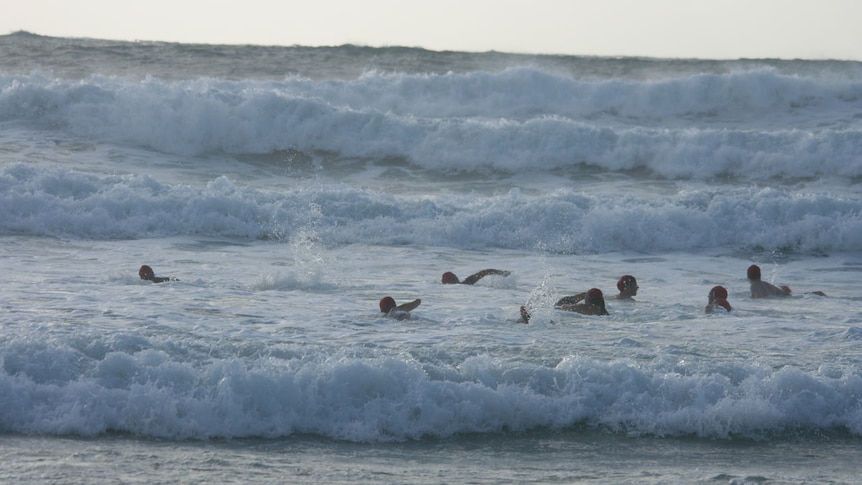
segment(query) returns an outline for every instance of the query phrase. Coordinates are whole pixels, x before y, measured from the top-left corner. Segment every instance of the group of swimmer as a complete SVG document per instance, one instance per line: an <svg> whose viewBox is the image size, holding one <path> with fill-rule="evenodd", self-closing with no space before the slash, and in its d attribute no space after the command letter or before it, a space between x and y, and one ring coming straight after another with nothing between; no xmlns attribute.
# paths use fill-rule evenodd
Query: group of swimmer
<svg viewBox="0 0 862 485"><path fill-rule="evenodd" d="M386 296L380 300L379 305L380 310L385 316L395 318L401 320L411 318L410 312L421 304L421 299L416 299L410 302L398 306L392 297ZM508 276L512 273L510 271L493 269L485 269L469 276L462 281L453 272L447 272L442 275L441 282L444 284L461 284L472 285L486 276L491 275Z"/></svg>
<svg viewBox="0 0 862 485"><path fill-rule="evenodd" d="M554 308L559 310L575 312L587 315L608 315L602 291L597 288L591 288L588 291L564 297L560 299L555 303ZM637 294L639 288L635 277L631 275L622 275L617 282L617 286L619 293L614 297L619 300L632 300ZM529 323L531 316L526 306L520 306L520 314L519 323Z"/></svg>
<svg viewBox="0 0 862 485"><path fill-rule="evenodd" d="M588 291L560 298L553 307L558 310L569 311L587 315L608 315L602 290L593 287ZM761 280L761 268L753 263L747 270L747 275L750 285L751 298L763 298L775 296L791 296L791 290L787 285L777 286ZM379 301L380 312L389 317L401 320L411 318L410 312L421 304L421 298L400 305L389 295ZM505 277L511 275L510 271L494 269L485 269L460 280L453 272L445 272L440 280L444 284L460 284L473 285L485 276L494 275ZM708 294L708 302L704 311L710 313L722 310L729 312L733 309L728 300L728 291L721 285L712 287ZM631 275L622 275L617 282L619 293L614 297L619 300L632 300L639 288L635 277ZM176 280L170 277L156 277L151 266L143 265L139 270L140 279L158 283ZM518 323L529 323L531 316L526 306L521 306ZM825 296L824 292L816 291L812 294Z"/></svg>
<svg viewBox="0 0 862 485"><path fill-rule="evenodd" d="M587 315L608 315L603 293L599 288L592 288L588 291L560 298L553 307L558 310L575 312ZM759 265L752 265L746 270L752 298L762 298L774 296L791 296L791 289L787 286L776 286L761 280L761 271ZM392 297L387 296L380 300L380 311L387 316L399 319L410 319L410 311L420 306L421 298L398 306ZM732 307L728 300L728 293L725 287L719 285L712 288L708 294L708 301L704 311L710 313L721 310L728 312L732 311ZM461 281L451 272L444 273L442 279L443 284L473 284L485 276L490 275L508 276L511 272L495 269L486 269L472 275ZM636 278L631 275L622 275L617 282L619 292L614 298L618 300L632 300L637 294L639 288ZM526 306L521 305L518 323L529 323L531 316ZM812 293L825 297L822 292L817 291Z"/></svg>

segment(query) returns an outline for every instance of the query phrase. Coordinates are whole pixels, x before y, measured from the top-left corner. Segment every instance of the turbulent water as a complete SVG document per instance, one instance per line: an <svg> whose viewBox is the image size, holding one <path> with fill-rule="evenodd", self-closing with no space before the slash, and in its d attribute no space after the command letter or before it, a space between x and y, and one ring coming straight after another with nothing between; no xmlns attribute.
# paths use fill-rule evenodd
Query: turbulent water
<svg viewBox="0 0 862 485"><path fill-rule="evenodd" d="M679 60L435 52L412 48L223 46L49 38L22 32L0 37L0 327L0 446L9 457L0 472L8 481L105 482L273 482L708 482L853 483L862 434L862 298L858 281L862 266L862 63L841 61ZM610 316L587 316L552 309L557 298L593 287L603 289ZM746 267L761 265L765 280L793 288L790 298L750 298ZM401 302L422 298L409 321L383 317L377 300L388 295ZM488 276L472 286L439 284L444 270L463 276L485 268L509 269L510 277ZM705 314L706 295L715 284L727 287L733 312ZM615 300L617 278L635 275L641 288L634 301ZM136 276L143 263L176 280L155 285ZM534 312L530 325L516 323L522 303Z"/></svg>

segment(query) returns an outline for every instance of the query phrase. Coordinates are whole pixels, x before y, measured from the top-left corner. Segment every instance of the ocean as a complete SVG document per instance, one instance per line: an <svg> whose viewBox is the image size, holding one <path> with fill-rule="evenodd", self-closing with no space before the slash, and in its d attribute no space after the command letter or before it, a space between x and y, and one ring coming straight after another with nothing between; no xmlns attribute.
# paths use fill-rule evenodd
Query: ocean
<svg viewBox="0 0 862 485"><path fill-rule="evenodd" d="M231 46L54 38L19 32L0 37L0 445L2 483L833 483L857 483L862 434L862 63L848 61L651 59L447 52L401 47ZM609 315L593 316L554 309L558 297L601 288ZM745 269L759 264L765 281L792 287L792 296L752 300ZM386 295L400 303L422 299L409 319L386 318L377 305ZM447 270L464 277L488 267L512 272L465 285L440 284ZM717 284L726 287L732 312L706 313L707 295ZM619 277L633 274L640 288L634 300L615 299ZM155 284L137 276L144 263L172 281ZM518 323L520 305L531 309L530 324Z"/></svg>

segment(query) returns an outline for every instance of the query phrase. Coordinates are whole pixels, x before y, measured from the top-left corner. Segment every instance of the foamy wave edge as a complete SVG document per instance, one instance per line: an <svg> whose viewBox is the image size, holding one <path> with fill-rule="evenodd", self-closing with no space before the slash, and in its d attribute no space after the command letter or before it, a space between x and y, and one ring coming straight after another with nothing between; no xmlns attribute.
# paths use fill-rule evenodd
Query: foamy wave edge
<svg viewBox="0 0 862 485"><path fill-rule="evenodd" d="M356 442L374 442L445 438L466 433L491 434L546 429L560 430L590 428L647 436L693 436L718 439L765 439L798 432L845 432L862 437L862 376L833 369L824 373L811 373L790 367L779 370L740 366L697 372L645 367L626 362L599 362L582 358L569 358L554 367L496 362L488 357L473 357L454 367L436 367L389 357L367 359L340 358L323 361L265 359L254 362L226 359L195 366L172 360L156 350L147 350L134 354L113 351L94 363L71 362L63 373L33 374L24 356L8 356L0 377L0 423L2 431L32 434L92 436L114 431L164 439L276 438L305 434Z"/></svg>
<svg viewBox="0 0 862 485"><path fill-rule="evenodd" d="M611 171L645 169L665 178L700 180L726 176L755 180L798 179L826 176L862 178L862 133L858 119L862 82L781 75L769 69L648 81L616 80L578 80L529 68L517 68L500 72L435 75L372 73L351 81L314 81L297 77L279 81L230 81L215 79L168 81L150 78L141 82L98 76L79 81L50 79L40 75L0 77L0 121L16 127L61 132L83 141L110 143L188 157L217 152L238 155L294 150L310 154L321 151L349 159L403 158L418 167L435 170L532 172L558 170L588 165Z"/></svg>

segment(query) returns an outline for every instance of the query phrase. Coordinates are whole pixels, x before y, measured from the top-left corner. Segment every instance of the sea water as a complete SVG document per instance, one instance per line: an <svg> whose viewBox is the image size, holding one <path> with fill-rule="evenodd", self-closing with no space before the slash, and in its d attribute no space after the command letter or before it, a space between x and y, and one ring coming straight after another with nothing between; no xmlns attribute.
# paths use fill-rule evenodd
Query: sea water
<svg viewBox="0 0 862 485"><path fill-rule="evenodd" d="M48 38L19 32L0 37L0 442L3 482L106 483L465 483L855 483L862 444L862 318L859 277L862 272L862 63L835 61L621 59L424 51L411 48L218 46ZM556 299L594 287L605 292L609 316L586 316L553 309ZM765 280L794 289L791 297L751 300L745 274L749 264L760 264ZM382 296L423 301L408 320L385 318L376 305ZM472 286L440 284L443 271L465 276L485 268L509 269L511 276L488 276ZM704 313L708 293L715 284L728 288L731 313ZM634 301L616 300L616 281L624 273L636 276L640 289ZM142 263L174 281L156 284L138 279ZM531 324L517 323L521 304L532 310Z"/></svg>

